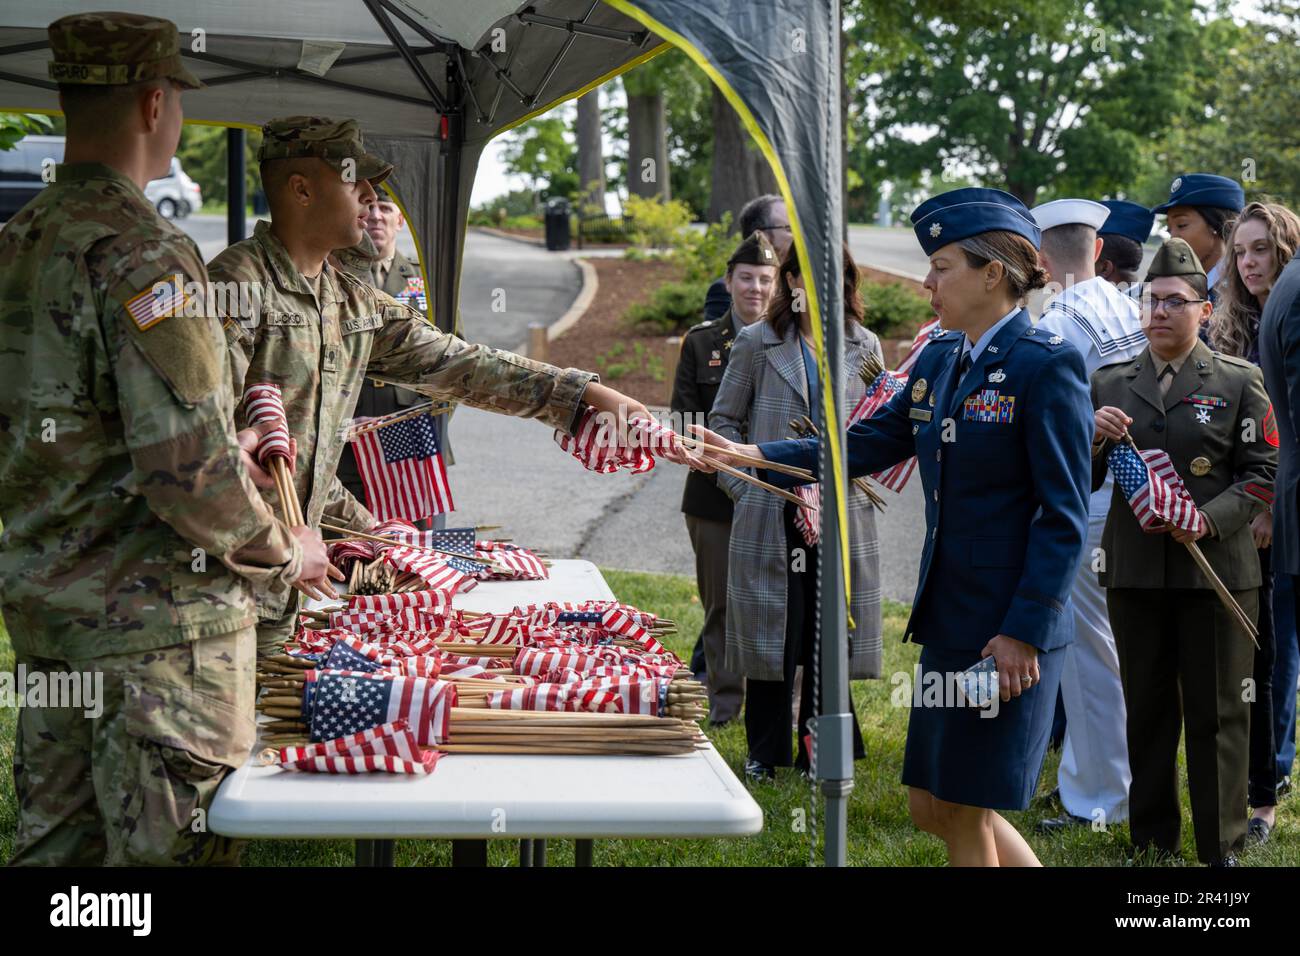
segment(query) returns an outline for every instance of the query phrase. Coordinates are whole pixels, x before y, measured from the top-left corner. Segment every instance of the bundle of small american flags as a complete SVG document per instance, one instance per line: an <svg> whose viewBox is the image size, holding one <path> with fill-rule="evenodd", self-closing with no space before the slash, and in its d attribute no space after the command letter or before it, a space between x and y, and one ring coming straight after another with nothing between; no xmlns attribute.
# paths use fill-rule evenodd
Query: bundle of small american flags
<svg viewBox="0 0 1300 956"><path fill-rule="evenodd" d="M681 464L687 461L678 436L672 429L651 419L641 418L630 421L625 429L620 429L616 417L589 407L584 411L572 436L557 430L554 436L561 449L569 453L587 469L602 474L609 474L622 469L641 474L654 468L656 455Z"/></svg>
<svg viewBox="0 0 1300 956"><path fill-rule="evenodd" d="M1120 443L1113 448L1107 459L1111 471L1143 530L1163 530L1168 523L1181 530L1199 532L1204 529L1204 519L1186 489L1167 452L1159 449L1151 449L1140 452L1128 443Z"/></svg>

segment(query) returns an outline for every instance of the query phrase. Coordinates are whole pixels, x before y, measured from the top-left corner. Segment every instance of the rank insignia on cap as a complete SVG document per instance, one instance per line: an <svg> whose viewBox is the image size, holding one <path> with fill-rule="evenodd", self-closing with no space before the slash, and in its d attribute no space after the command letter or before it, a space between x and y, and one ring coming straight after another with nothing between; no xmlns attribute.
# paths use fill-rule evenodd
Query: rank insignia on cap
<svg viewBox="0 0 1300 956"><path fill-rule="evenodd" d="M1182 185L1182 178L1178 177L1171 183L1170 190L1170 194L1176 193Z"/></svg>
<svg viewBox="0 0 1300 956"><path fill-rule="evenodd" d="M920 378L914 383L912 389L912 398L913 402L920 402L925 396L928 384L924 378Z"/></svg>
<svg viewBox="0 0 1300 956"><path fill-rule="evenodd" d="M930 226L929 230L931 237L936 238L942 233L942 223L936 222Z"/></svg>
<svg viewBox="0 0 1300 956"><path fill-rule="evenodd" d="M127 312L141 331L147 330L167 318L182 312L186 303L183 278L180 274L161 277L150 286L124 303Z"/></svg>
<svg viewBox="0 0 1300 956"><path fill-rule="evenodd" d="M1198 456L1191 461L1190 466L1190 470L1193 475L1199 477L1206 475L1211 469L1211 463L1209 459L1203 456Z"/></svg>
<svg viewBox="0 0 1300 956"><path fill-rule="evenodd" d="M1001 369L993 370L989 375L988 380L991 383L997 384L1003 382L1006 377L1005 371Z"/></svg>

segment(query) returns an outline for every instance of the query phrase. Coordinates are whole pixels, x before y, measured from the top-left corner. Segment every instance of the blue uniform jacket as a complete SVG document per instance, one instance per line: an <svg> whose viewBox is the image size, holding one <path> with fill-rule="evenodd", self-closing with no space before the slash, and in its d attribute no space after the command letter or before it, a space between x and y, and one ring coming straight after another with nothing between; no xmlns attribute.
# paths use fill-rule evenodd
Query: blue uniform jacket
<svg viewBox="0 0 1300 956"><path fill-rule="evenodd" d="M915 454L924 490L927 526L916 594L904 638L951 649L979 651L993 636L1004 634L1045 651L1064 646L1073 640L1073 615L1068 602L1086 535L1094 423L1084 359L1069 342L1034 328L1023 309L999 331L958 384L955 380L964 334L950 331L933 339L917 359L906 387L869 419L848 429L848 473L853 477L881 471ZM759 446L768 460L817 469L817 439L766 442ZM784 476L768 471L768 480L781 481Z"/></svg>

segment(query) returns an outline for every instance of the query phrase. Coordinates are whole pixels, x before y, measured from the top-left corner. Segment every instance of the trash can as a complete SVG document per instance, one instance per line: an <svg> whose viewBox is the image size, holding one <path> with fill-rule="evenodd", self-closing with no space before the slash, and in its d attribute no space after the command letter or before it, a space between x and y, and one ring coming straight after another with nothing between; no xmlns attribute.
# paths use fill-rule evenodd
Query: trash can
<svg viewBox="0 0 1300 956"><path fill-rule="evenodd" d="M564 251L570 248L570 223L571 207L569 202L561 197L552 197L546 204L544 219L546 248L551 251Z"/></svg>

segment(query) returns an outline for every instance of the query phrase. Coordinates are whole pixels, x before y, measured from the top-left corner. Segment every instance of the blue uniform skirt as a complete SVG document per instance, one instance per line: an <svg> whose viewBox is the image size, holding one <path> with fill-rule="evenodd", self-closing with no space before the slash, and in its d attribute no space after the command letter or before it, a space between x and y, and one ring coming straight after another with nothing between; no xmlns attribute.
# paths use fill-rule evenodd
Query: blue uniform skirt
<svg viewBox="0 0 1300 956"><path fill-rule="evenodd" d="M981 717L981 711L968 705L953 705L952 682L946 675L965 670L978 662L978 652L926 646L922 649L920 690L914 688L902 777L903 785L923 789L943 800L956 804L1002 810L1025 810L1034 796L1050 735L1066 647L1037 654L1041 680L1021 696L1006 702L998 701L997 716ZM941 675L942 694L937 692L926 698L925 675Z"/></svg>

